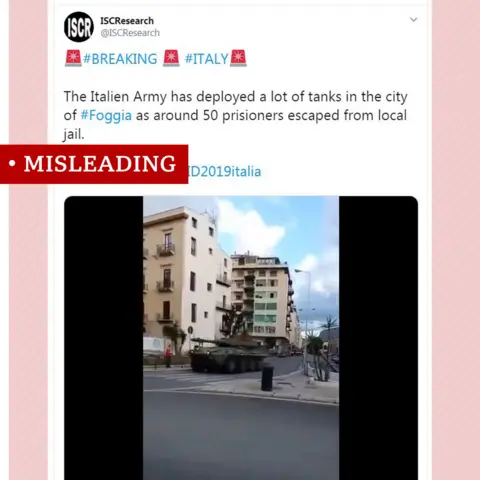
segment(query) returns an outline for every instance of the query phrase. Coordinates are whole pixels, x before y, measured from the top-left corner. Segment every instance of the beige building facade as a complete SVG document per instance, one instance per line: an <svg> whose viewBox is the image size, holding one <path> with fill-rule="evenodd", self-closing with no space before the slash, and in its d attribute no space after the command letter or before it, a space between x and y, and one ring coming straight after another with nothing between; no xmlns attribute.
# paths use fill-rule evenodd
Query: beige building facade
<svg viewBox="0 0 480 480"><path fill-rule="evenodd" d="M291 316L292 321L291 322L290 336L289 339L291 344L301 349L302 343L301 328L300 326L298 313L295 305L293 305Z"/></svg>
<svg viewBox="0 0 480 480"><path fill-rule="evenodd" d="M187 350L192 346L190 342L192 337L211 339L218 337L221 323L221 316L230 305L231 293L231 260L218 246L216 220L207 213L201 214L183 207L144 217L144 320L147 335L163 338L165 325L177 325L188 335L183 350Z"/></svg>
<svg viewBox="0 0 480 480"><path fill-rule="evenodd" d="M241 255L232 255L232 286L231 291L232 303L236 309L243 312L246 319L249 333L255 337L262 339L264 343L270 346L279 345L290 343L292 332L292 314L294 310L294 289L288 265L282 262L276 257L260 257L248 254Z"/></svg>

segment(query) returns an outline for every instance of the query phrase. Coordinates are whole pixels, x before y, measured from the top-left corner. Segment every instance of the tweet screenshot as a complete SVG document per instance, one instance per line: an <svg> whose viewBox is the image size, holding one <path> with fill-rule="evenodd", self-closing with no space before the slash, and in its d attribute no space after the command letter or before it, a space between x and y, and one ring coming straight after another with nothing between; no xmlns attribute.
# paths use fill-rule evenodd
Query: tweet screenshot
<svg viewBox="0 0 480 480"><path fill-rule="evenodd" d="M352 2L259 0L195 2L104 0L92 3L51 0L49 14L48 142L62 153L54 156L50 147L11 160L9 171L53 180L48 187L49 283L49 432L53 480L86 478L98 464L98 474L142 479L307 479L340 480L363 472L376 478L393 464L403 478L426 478L426 450L418 418L427 418L428 367L417 351L427 347L429 308L429 225L431 205L430 0ZM364 435L375 437L375 456L371 452ZM376 409L383 406L391 412L385 420Z"/></svg>

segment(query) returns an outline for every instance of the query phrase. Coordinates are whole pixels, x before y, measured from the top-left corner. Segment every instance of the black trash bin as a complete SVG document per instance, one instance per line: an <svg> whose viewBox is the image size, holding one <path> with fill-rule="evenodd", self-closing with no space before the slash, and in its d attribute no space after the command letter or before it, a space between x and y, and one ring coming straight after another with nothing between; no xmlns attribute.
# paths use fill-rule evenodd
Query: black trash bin
<svg viewBox="0 0 480 480"><path fill-rule="evenodd" d="M273 376L274 370L273 366L267 365L263 367L262 371L261 386L261 390L264 391L269 392L273 390Z"/></svg>

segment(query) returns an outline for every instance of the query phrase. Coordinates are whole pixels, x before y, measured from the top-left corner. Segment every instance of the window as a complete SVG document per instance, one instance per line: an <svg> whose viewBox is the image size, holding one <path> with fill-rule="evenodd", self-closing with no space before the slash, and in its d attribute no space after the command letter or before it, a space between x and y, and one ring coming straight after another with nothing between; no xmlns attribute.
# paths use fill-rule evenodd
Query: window
<svg viewBox="0 0 480 480"><path fill-rule="evenodd" d="M261 292L261 291L255 293L255 299L273 300L277 299L277 292L267 292L269 291Z"/></svg>
<svg viewBox="0 0 480 480"><path fill-rule="evenodd" d="M242 295L240 294L236 294L235 296L235 300L242 300Z"/></svg>
<svg viewBox="0 0 480 480"><path fill-rule="evenodd" d="M193 217L192 218L192 224L193 228L197 228L197 219Z"/></svg>
<svg viewBox="0 0 480 480"><path fill-rule="evenodd" d="M165 287L169 287L171 284L171 269L165 269L163 273L163 277L164 285Z"/></svg>
<svg viewBox="0 0 480 480"><path fill-rule="evenodd" d="M191 253L193 256L197 256L196 255L197 242L195 238L191 237Z"/></svg>
<svg viewBox="0 0 480 480"><path fill-rule="evenodd" d="M243 285L243 281L236 281L235 284L235 286L241 288Z"/></svg>
<svg viewBox="0 0 480 480"><path fill-rule="evenodd" d="M266 333L271 334L275 334L276 331L276 327L267 326L266 328L265 326L265 329Z"/></svg>
<svg viewBox="0 0 480 480"><path fill-rule="evenodd" d="M266 287L266 281L264 280L257 280L256 282L256 286L259 287Z"/></svg>
<svg viewBox="0 0 480 480"><path fill-rule="evenodd" d="M255 314L254 317L254 321L257 323L275 323L276 321L277 316L276 315L262 314Z"/></svg>
<svg viewBox="0 0 480 480"><path fill-rule="evenodd" d="M227 302L226 303L226 298L225 294L222 298L222 303L223 307L225 307Z"/></svg>
<svg viewBox="0 0 480 480"><path fill-rule="evenodd" d="M266 306L266 310L275 310L273 311L277 310L277 303L275 302L271 302L273 303L267 303Z"/></svg>
<svg viewBox="0 0 480 480"><path fill-rule="evenodd" d="M238 265L245 265L245 258L241 258L239 259L238 260Z"/></svg>
<svg viewBox="0 0 480 480"><path fill-rule="evenodd" d="M207 291L210 292L212 291L212 285L211 283L207 283Z"/></svg>
<svg viewBox="0 0 480 480"><path fill-rule="evenodd" d="M278 286L278 280L269 280L269 286L274 287Z"/></svg>
<svg viewBox="0 0 480 480"><path fill-rule="evenodd" d="M214 235L214 229L211 227L209 227L209 235L213 237Z"/></svg>
<svg viewBox="0 0 480 480"><path fill-rule="evenodd" d="M254 326L254 330L253 328L254 333L264 333L265 331L265 327L261 326Z"/></svg>
<svg viewBox="0 0 480 480"><path fill-rule="evenodd" d="M266 304L264 303L255 303L254 308L256 310L265 310L266 308Z"/></svg>
<svg viewBox="0 0 480 480"><path fill-rule="evenodd" d="M191 321L192 323L196 323L197 311L197 304L193 303L191 305Z"/></svg>
<svg viewBox="0 0 480 480"><path fill-rule="evenodd" d="M172 246L172 238L171 233L168 233L164 235L164 239L165 247L169 247Z"/></svg>
<svg viewBox="0 0 480 480"><path fill-rule="evenodd" d="M277 271L275 270L271 270L269 273L270 276L272 277L276 277L277 275Z"/></svg>
<svg viewBox="0 0 480 480"><path fill-rule="evenodd" d="M265 277L266 275L266 274L265 270L259 270L259 276L261 277Z"/></svg>
<svg viewBox="0 0 480 480"><path fill-rule="evenodd" d="M196 289L196 276L195 272L190 272L190 289L191 291L195 291Z"/></svg>
<svg viewBox="0 0 480 480"><path fill-rule="evenodd" d="M228 279L227 272L224 272L223 275L223 280L224 282L228 282Z"/></svg>
<svg viewBox="0 0 480 480"><path fill-rule="evenodd" d="M213 249L211 248L209 248L209 254L212 255L213 255Z"/></svg>
<svg viewBox="0 0 480 480"><path fill-rule="evenodd" d="M224 267L227 267L228 266L227 261L227 259L224 259Z"/></svg>
<svg viewBox="0 0 480 480"><path fill-rule="evenodd" d="M165 319L169 319L171 318L170 307L170 301L164 301L163 304L163 318Z"/></svg>
<svg viewBox="0 0 480 480"><path fill-rule="evenodd" d="M204 313L204 318L207 319L208 317L208 313L206 310Z"/></svg>

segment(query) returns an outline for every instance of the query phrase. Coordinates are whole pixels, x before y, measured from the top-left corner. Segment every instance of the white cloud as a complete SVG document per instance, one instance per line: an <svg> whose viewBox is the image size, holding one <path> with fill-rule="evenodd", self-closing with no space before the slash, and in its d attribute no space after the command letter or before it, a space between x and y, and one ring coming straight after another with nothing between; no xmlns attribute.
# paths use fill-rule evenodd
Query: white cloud
<svg viewBox="0 0 480 480"><path fill-rule="evenodd" d="M310 253L305 256L296 268L310 273L311 282L310 287L310 301L308 306L308 275L304 273L295 274L295 284L298 302L304 306L304 310L315 308L315 312L309 312L309 327L313 328L322 323L327 315L337 316L339 307L339 218L338 197L328 197L325 201L325 206L322 216L321 225L324 236L325 247L321 253ZM303 313L304 318L306 313Z"/></svg>
<svg viewBox="0 0 480 480"><path fill-rule="evenodd" d="M286 234L286 228L278 225L269 225L253 207L239 208L230 200L208 196L181 196L175 197L159 196L144 197L144 216L182 206L189 208L201 213L208 211L217 215L218 219L219 232L232 236L233 249L238 253L244 253L249 251L257 255L269 255L274 253L276 247Z"/></svg>
<svg viewBox="0 0 480 480"><path fill-rule="evenodd" d="M201 213L205 212L207 210L211 213L213 212L216 206L216 201L215 197L209 196L146 196L143 201L144 215L149 215L176 208L181 207L186 207Z"/></svg>
<svg viewBox="0 0 480 480"><path fill-rule="evenodd" d="M273 225L268 225L259 213L253 209L248 209L244 210L237 207L229 200L219 199L217 203L219 218L219 232L233 236L234 249L238 253L244 253L248 251L260 256L273 254L276 247L286 234L286 230L283 226Z"/></svg>

